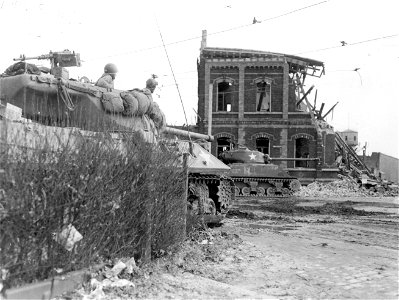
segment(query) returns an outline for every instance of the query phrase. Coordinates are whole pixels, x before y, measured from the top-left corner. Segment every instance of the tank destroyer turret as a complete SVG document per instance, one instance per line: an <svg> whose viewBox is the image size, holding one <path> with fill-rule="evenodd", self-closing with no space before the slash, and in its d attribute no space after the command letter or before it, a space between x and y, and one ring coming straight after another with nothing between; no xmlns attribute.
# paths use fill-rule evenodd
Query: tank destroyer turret
<svg viewBox="0 0 399 300"><path fill-rule="evenodd" d="M245 197L251 196L276 197L285 197L290 195L294 192L299 190L301 185L298 179L291 176L279 166L271 163L271 160L269 156L258 151L253 151L243 146L239 146L237 149L225 151L221 153L220 158L224 163L228 164L231 169L228 174L233 180L235 184L235 195Z"/></svg>

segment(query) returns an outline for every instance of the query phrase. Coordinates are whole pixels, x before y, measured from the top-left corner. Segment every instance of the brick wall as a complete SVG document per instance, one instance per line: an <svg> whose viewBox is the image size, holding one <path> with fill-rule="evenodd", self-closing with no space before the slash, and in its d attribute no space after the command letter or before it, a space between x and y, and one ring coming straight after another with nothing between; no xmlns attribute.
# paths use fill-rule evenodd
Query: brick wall
<svg viewBox="0 0 399 300"><path fill-rule="evenodd" d="M214 61L205 63L206 59L202 58L198 70L198 88L199 96L198 111L202 119L207 119L207 114L204 94L208 91L209 83L213 83L218 79L224 78L234 81L231 87L232 95L232 112L217 112L217 83L213 88L212 103L213 109L212 134L226 133L234 136L233 142L239 142L251 149L256 149L256 141L252 138L255 134L264 133L273 137L269 139L270 145L269 149L271 157L282 157L295 158L296 141L294 135L301 134L309 137L309 158L319 157L321 161L319 166L333 166L335 159L334 147L335 143L333 134L318 132L308 113L287 114L287 112L296 112L296 102L295 85L292 79L288 77L287 65L283 61L257 65L253 60L239 62L232 60L231 64L227 61ZM271 81L271 113L266 112L256 113L256 96L257 90L255 79L264 78ZM243 89L243 104L244 114L240 116L239 107L240 79ZM284 162L277 163L291 168L295 167L295 162ZM209 82L205 82L205 70L210 70ZM212 142L212 153L216 154L217 141ZM199 126L199 131L207 134L207 126ZM288 98L288 105L283 109L284 96ZM315 167L316 163L312 162L309 167ZM239 74L243 74L242 79Z"/></svg>
<svg viewBox="0 0 399 300"><path fill-rule="evenodd" d="M198 131L201 133L205 133L204 124L203 119L204 121L205 109L205 93L204 95L205 89L205 62L206 61L202 60L201 61L197 61L197 65L198 85L198 101L197 112L201 118L197 118Z"/></svg>

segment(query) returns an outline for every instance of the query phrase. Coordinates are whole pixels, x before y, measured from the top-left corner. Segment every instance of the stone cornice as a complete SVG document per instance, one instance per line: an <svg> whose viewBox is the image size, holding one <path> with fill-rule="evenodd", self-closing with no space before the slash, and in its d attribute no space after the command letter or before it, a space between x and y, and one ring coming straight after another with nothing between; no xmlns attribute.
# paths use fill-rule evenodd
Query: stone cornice
<svg viewBox="0 0 399 300"><path fill-rule="evenodd" d="M235 120L227 119L213 119L212 125L214 126L223 125L227 125L233 127L235 127L239 125L250 126L259 126L274 125L297 126L303 126L316 129L314 125L308 120L284 120L280 119L258 120L243 120L233 119ZM205 127L208 123L207 120L204 120L204 123Z"/></svg>

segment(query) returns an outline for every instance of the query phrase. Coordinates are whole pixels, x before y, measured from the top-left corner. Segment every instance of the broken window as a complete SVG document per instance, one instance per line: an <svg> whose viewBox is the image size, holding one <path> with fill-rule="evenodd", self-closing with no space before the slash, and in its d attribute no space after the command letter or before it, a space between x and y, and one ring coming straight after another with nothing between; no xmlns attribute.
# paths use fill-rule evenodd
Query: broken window
<svg viewBox="0 0 399 300"><path fill-rule="evenodd" d="M222 137L217 139L217 157L224 151L230 150L231 148L231 139L226 137Z"/></svg>
<svg viewBox="0 0 399 300"><path fill-rule="evenodd" d="M217 87L218 91L217 90L218 104L217 110L220 111L231 111L232 105L232 83L230 82L224 81L219 83L218 83Z"/></svg>
<svg viewBox="0 0 399 300"><path fill-rule="evenodd" d="M297 138L295 141L295 158L309 158L309 140L305 138ZM295 167L305 167L303 168L309 167L309 161L296 161L295 163Z"/></svg>
<svg viewBox="0 0 399 300"><path fill-rule="evenodd" d="M256 149L260 152L264 153L265 154L269 154L269 139L267 138L261 137L256 139Z"/></svg>
<svg viewBox="0 0 399 300"><path fill-rule="evenodd" d="M271 87L270 83L267 82L263 80L263 81L257 83L256 104L256 111L271 111Z"/></svg>

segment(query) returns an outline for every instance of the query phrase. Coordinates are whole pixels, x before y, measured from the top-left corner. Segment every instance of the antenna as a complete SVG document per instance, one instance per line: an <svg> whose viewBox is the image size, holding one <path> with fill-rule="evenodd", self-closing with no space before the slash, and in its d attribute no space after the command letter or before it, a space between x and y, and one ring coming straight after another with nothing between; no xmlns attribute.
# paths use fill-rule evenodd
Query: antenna
<svg viewBox="0 0 399 300"><path fill-rule="evenodd" d="M177 82L169 57L165 44L163 38L156 16L155 17L156 21L158 30L162 41L163 47L165 51L168 61L170 67L174 80L178 93L182 107L185 119L186 124L188 125L187 117L184 106L179 88ZM190 143L190 149L192 146L192 142L189 130L187 125L187 130L188 136ZM191 151L190 151L191 153L193 152Z"/></svg>
<svg viewBox="0 0 399 300"><path fill-rule="evenodd" d="M348 112L348 117L347 121L348 121L347 129L350 129L349 125L350 127L350 115Z"/></svg>

